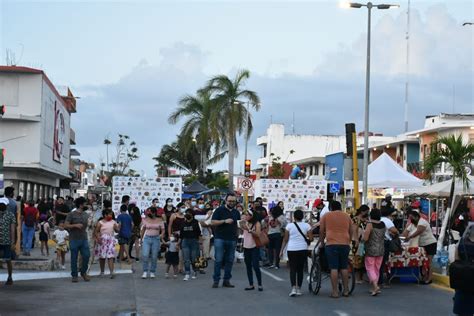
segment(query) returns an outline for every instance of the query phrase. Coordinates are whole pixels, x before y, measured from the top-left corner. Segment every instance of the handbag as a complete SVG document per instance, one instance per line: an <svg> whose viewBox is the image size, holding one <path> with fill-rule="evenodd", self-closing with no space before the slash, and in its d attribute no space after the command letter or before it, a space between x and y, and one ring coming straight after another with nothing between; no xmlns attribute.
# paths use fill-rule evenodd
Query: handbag
<svg viewBox="0 0 474 316"><path fill-rule="evenodd" d="M470 259L466 250L465 241L463 241L463 248L466 256L466 260L457 260L450 264L449 269L450 287L454 289L463 291L471 293L474 293L474 262Z"/></svg>
<svg viewBox="0 0 474 316"><path fill-rule="evenodd" d="M302 235L306 242L308 246L312 243L311 242L306 236L307 235L304 235L302 231L296 222L294 222L294 224L301 235Z"/></svg>
<svg viewBox="0 0 474 316"><path fill-rule="evenodd" d="M262 231L261 232L258 236L253 234L252 235L254 239L257 248L258 248L266 246L269 242L269 238L268 238L267 234ZM253 225L251 229L252 230L255 225Z"/></svg>
<svg viewBox="0 0 474 316"><path fill-rule="evenodd" d="M398 236L393 238L389 242L389 252L395 253L403 251L403 249L401 241L399 237Z"/></svg>

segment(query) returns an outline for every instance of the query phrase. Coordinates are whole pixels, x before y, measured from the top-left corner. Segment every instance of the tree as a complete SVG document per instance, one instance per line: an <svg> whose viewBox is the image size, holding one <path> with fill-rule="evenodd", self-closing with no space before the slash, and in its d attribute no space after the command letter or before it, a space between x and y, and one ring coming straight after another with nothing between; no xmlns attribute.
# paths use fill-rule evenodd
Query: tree
<svg viewBox="0 0 474 316"><path fill-rule="evenodd" d="M451 206L454 196L455 184L458 179L462 182L464 189L469 188L470 182L467 169L471 164L471 162L474 158L474 144L466 144L463 142L462 135L450 135L448 136L440 137L431 144L431 153L424 159L424 170L425 174L431 177L432 173L443 163L448 164L451 168L452 174L450 194L448 202ZM450 222L450 217L454 210L449 210L446 215L447 219L443 221L443 225L440 236L441 243L442 243L445 235L446 227L451 227Z"/></svg>
<svg viewBox="0 0 474 316"><path fill-rule="evenodd" d="M131 141L129 136L121 134L118 134L119 137L117 141L115 157L112 158L112 162L110 164L111 169L110 173L114 175L135 175L135 171L129 168L131 163L139 158L138 153L138 149L137 145L135 141Z"/></svg>
<svg viewBox="0 0 474 316"><path fill-rule="evenodd" d="M183 136L178 136L177 140L171 144L162 146L161 150L158 156L153 158L157 163L154 167L157 169L157 173L164 168L175 168L186 171L193 175L197 174L199 169L199 165L200 159L198 151L195 143L187 144L187 140L183 140Z"/></svg>
<svg viewBox="0 0 474 316"><path fill-rule="evenodd" d="M178 108L171 114L168 120L170 124L175 124L182 118L187 118L181 129L181 135L180 140L185 151L189 151L192 147L196 147L199 153L199 159L200 161L198 170L201 178L205 175L209 163L214 163L223 158L225 154L224 148L226 144L225 137L225 132L223 126L219 120L219 113L217 107L217 103L211 99L209 91L203 90L199 90L196 96L186 95L180 99Z"/></svg>
<svg viewBox="0 0 474 316"><path fill-rule="evenodd" d="M106 160L107 172L109 169L109 145L112 143L108 137L108 135L104 140L104 145L106 145Z"/></svg>
<svg viewBox="0 0 474 316"><path fill-rule="evenodd" d="M233 80L224 75L219 75L210 79L205 90L212 94L213 99L217 104L217 112L219 115L219 121L226 129L225 133L227 142L228 154L229 189L233 192L234 160L238 153L237 140L237 134L240 135L244 132L246 125L248 128L245 135L250 136L252 128L251 114L246 110L245 101L250 106L257 111L260 109L260 100L256 92L244 89L245 84L250 75L249 70L242 70L237 73Z"/></svg>

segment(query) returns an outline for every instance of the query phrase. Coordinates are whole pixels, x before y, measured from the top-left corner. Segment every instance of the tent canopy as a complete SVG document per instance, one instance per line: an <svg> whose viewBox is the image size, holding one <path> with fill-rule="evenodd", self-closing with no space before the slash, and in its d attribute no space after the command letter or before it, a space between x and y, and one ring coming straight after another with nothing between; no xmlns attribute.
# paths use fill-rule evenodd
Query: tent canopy
<svg viewBox="0 0 474 316"><path fill-rule="evenodd" d="M414 176L405 170L398 164L387 154L385 152L368 166L368 188L413 188L422 186L423 180L420 179Z"/></svg>
<svg viewBox="0 0 474 316"><path fill-rule="evenodd" d="M419 196L436 197L449 197L451 188L452 180L448 180L442 182L436 183L426 186L421 187L414 191L411 195ZM456 181L455 186L454 195L474 195L474 188L472 184L474 177L468 176L470 183L469 189L464 190L463 183L459 180Z"/></svg>
<svg viewBox="0 0 474 316"><path fill-rule="evenodd" d="M210 189L198 181L196 180L191 184L185 187L183 191L184 193L189 194L196 194Z"/></svg>

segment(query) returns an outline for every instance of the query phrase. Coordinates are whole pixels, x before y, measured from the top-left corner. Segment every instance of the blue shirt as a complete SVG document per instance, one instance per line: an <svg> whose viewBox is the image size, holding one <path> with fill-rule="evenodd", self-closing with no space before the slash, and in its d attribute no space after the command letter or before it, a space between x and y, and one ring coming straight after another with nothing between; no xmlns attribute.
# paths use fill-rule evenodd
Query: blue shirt
<svg viewBox="0 0 474 316"><path fill-rule="evenodd" d="M121 224L119 234L120 237L129 238L131 237L132 229L132 218L129 214L123 213L121 213L117 218L117 223Z"/></svg>
<svg viewBox="0 0 474 316"><path fill-rule="evenodd" d="M212 216L212 220L225 220L231 218L235 221L231 224L227 224L225 223L215 227L214 233L214 237L217 239L229 240L234 241L232 240L237 240L238 235L237 234L237 221L241 219L240 214L236 209L228 210L225 206L221 206L215 210Z"/></svg>
<svg viewBox="0 0 474 316"><path fill-rule="evenodd" d="M300 167L296 166L298 167L293 168L293 170L292 170L290 175L291 179L297 179L298 175L301 171Z"/></svg>

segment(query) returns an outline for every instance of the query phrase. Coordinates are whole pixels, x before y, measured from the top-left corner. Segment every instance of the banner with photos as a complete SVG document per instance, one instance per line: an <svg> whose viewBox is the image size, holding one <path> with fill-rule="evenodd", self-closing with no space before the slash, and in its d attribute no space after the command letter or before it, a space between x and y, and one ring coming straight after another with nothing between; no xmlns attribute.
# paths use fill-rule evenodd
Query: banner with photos
<svg viewBox="0 0 474 316"><path fill-rule="evenodd" d="M277 204L280 200L284 202L286 210L292 210L297 207L304 207L316 199L320 198L326 200L327 198L327 182L320 180L300 180L278 179L262 179L255 181L255 197L262 197L263 203L267 208Z"/></svg>
<svg viewBox="0 0 474 316"><path fill-rule="evenodd" d="M156 198L159 200L158 205L163 207L167 198L172 198L174 206L182 200L182 180L180 177L174 178L154 178L136 177L114 176L112 181L113 187L113 211L117 214L120 210L121 200L124 195L130 195L130 203L136 204L140 209L142 213L152 204L152 200Z"/></svg>

